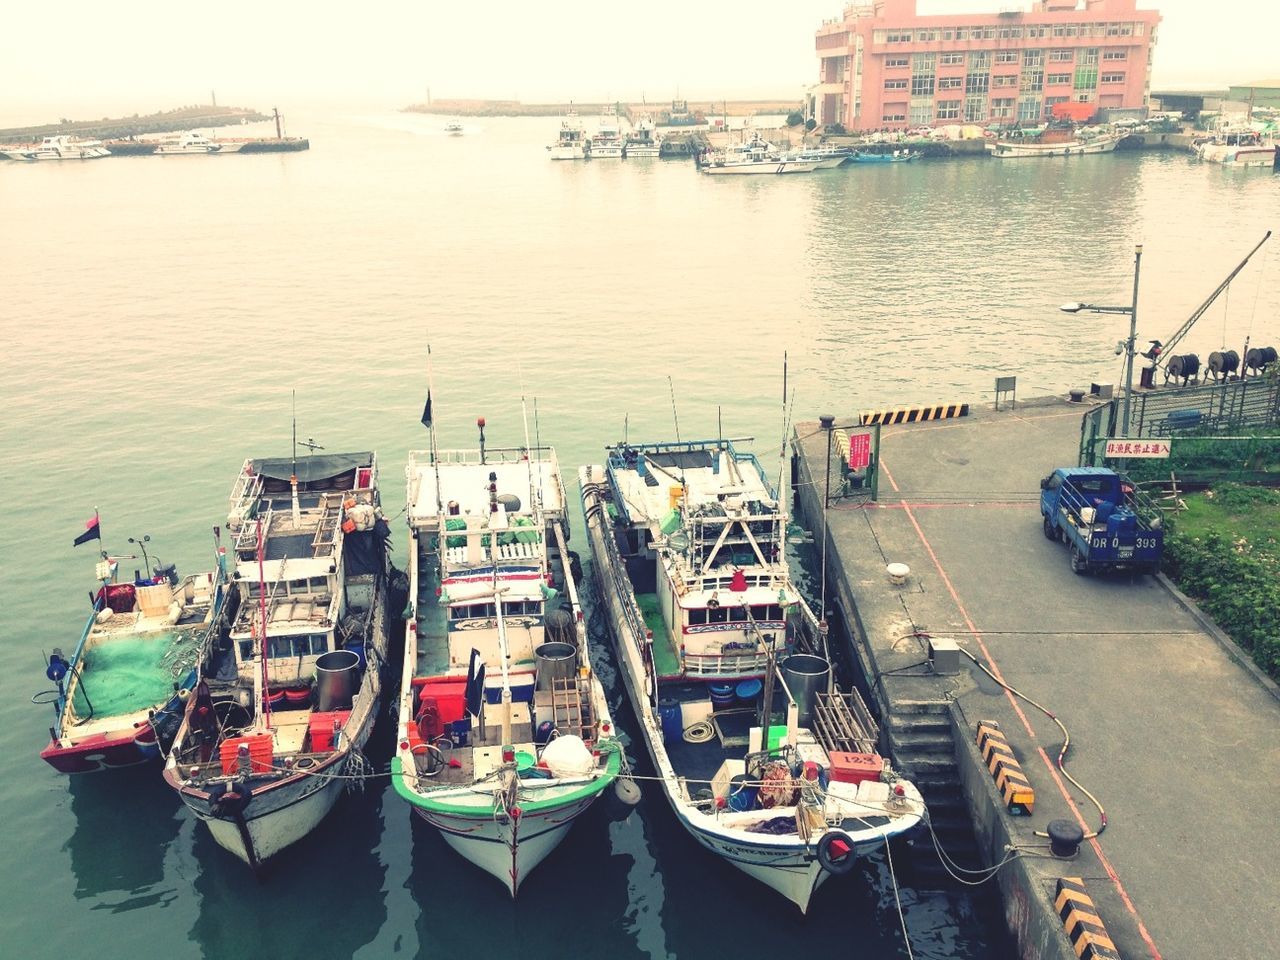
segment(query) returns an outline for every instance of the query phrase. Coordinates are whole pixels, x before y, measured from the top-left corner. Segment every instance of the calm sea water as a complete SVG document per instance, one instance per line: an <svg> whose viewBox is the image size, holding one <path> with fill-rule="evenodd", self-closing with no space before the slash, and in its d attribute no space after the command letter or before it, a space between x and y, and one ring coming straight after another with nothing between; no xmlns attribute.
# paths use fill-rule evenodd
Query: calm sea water
<svg viewBox="0 0 1280 960"><path fill-rule="evenodd" d="M703 179L688 162L550 163L543 148L557 128L553 120L476 120L461 139L444 137L441 118L389 114L293 119L314 149L300 155L128 158L81 164L0 165L1 461L7 494L0 509L3 670L0 739L4 768L0 933L6 955L293 957L452 956L506 943L526 957L760 956L818 949L872 959L906 956L885 864L874 860L820 892L806 921L768 891L693 847L656 795L623 824L589 814L514 902L415 821L382 779L343 801L325 824L256 883L193 822L153 769L67 780L37 760L52 712L28 701L44 685L41 651L74 645L85 612L94 554L69 542L98 507L108 550L129 553L127 538L151 535L150 552L188 572L206 566L231 481L245 455L287 455L295 390L299 433L331 449L378 449L388 513L402 508L405 451L422 446L428 342L435 358L435 409L445 445L473 445L475 416L486 416L491 443L522 443L519 396L528 397L532 432L557 446L567 473L614 440L716 435L753 436L763 458L779 456L785 351L797 417L912 401L988 401L994 376L1016 374L1023 397L1118 379L1123 317L1060 314L1061 301L1129 302L1133 244L1144 243L1140 337L1166 339L1268 228L1280 224L1280 176L1197 164L1180 154L1129 154L1065 161L961 161L847 169L786 178ZM1279 342L1280 251L1260 255L1183 344L1198 352ZM985 898L902 890L916 957L989 957L1008 950ZM599 667L622 698L600 637ZM374 759L387 760L385 724Z"/></svg>

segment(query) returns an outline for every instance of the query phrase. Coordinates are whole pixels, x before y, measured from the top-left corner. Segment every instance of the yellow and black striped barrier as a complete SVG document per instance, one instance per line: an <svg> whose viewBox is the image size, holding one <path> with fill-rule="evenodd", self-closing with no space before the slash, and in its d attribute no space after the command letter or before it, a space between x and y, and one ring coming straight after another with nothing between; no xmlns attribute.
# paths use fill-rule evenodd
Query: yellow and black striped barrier
<svg viewBox="0 0 1280 960"><path fill-rule="evenodd" d="M860 414L860 425L865 426L877 424L888 425L936 420L967 416L969 412L969 404L943 404L928 406L910 407L864 412Z"/></svg>
<svg viewBox="0 0 1280 960"><path fill-rule="evenodd" d="M985 763L993 776L1009 812L1014 815L1029 815L1034 811L1035 793L997 722L983 720L977 724L977 745Z"/></svg>
<svg viewBox="0 0 1280 960"><path fill-rule="evenodd" d="M1072 944L1075 954L1082 960L1120 960L1120 955L1109 936L1093 902L1088 895L1082 878L1060 878L1057 882L1055 908L1062 920L1065 931Z"/></svg>

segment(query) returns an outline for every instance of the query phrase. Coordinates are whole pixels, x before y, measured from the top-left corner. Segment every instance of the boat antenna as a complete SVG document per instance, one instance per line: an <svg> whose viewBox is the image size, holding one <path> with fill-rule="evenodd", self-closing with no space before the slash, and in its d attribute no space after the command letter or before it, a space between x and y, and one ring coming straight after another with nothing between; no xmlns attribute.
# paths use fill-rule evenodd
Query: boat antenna
<svg viewBox="0 0 1280 960"><path fill-rule="evenodd" d="M540 425L538 411L538 404L536 396L533 399L535 436L535 440L536 448L541 450L540 431Z"/></svg>
<svg viewBox="0 0 1280 960"><path fill-rule="evenodd" d="M290 479L291 491L292 521L295 527L300 526L300 511L298 495L298 486L296 462L297 434L296 425L296 388L292 392L292 446L291 475Z"/></svg>
<svg viewBox="0 0 1280 960"><path fill-rule="evenodd" d="M445 524L440 475L435 419L432 408L432 400L434 392L432 354L429 342L427 348L428 393L422 420L429 430L429 447L435 475L437 510L437 515L440 519L442 531Z"/></svg>
<svg viewBox="0 0 1280 960"><path fill-rule="evenodd" d="M672 377L668 375L669 386L677 443L681 443L680 431L678 421L678 415L676 407L676 400L674 392L674 387Z"/></svg>

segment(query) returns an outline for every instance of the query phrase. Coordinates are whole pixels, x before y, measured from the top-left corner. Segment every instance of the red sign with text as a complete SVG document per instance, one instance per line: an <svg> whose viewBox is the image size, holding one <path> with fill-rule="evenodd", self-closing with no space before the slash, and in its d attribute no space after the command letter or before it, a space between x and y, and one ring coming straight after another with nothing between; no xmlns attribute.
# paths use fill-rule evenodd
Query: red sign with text
<svg viewBox="0 0 1280 960"><path fill-rule="evenodd" d="M871 439L870 434L856 434L849 437L849 444L848 467L852 470L860 470L868 467L870 460Z"/></svg>
<svg viewBox="0 0 1280 960"><path fill-rule="evenodd" d="M1148 440L1108 439L1106 443L1104 456L1108 458L1169 458L1171 451L1171 442L1167 440Z"/></svg>

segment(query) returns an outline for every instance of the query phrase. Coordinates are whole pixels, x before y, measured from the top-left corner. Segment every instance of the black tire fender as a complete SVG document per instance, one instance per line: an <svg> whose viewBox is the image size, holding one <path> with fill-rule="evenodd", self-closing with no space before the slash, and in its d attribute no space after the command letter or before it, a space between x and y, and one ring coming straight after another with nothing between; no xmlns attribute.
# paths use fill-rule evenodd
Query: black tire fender
<svg viewBox="0 0 1280 960"><path fill-rule="evenodd" d="M817 858L823 869L834 876L846 875L853 870L856 862L853 839L846 833L838 829L831 829L824 833L817 844ZM838 842L848 849L843 853L831 848Z"/></svg>

